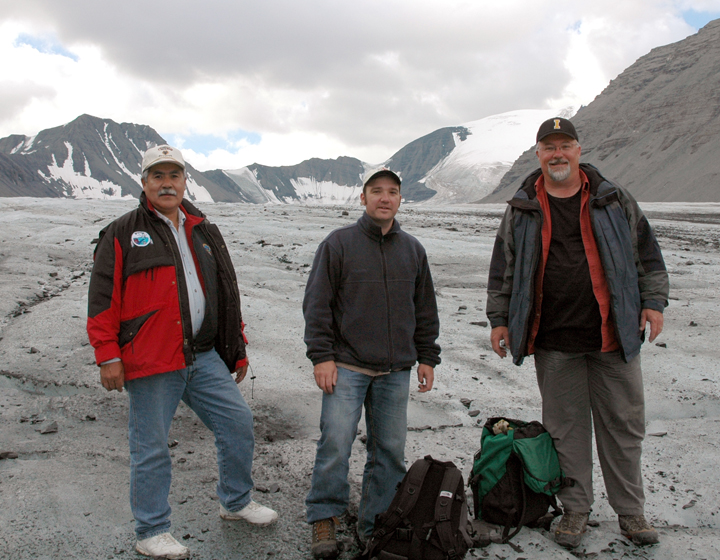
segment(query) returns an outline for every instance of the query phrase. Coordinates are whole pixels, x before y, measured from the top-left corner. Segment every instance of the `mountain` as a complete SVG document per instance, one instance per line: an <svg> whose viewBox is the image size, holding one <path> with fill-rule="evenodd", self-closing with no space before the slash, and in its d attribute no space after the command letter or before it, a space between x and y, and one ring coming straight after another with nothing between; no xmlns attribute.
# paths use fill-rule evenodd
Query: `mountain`
<svg viewBox="0 0 720 560"><path fill-rule="evenodd" d="M82 115L68 124L42 131L33 137L14 135L0 139L0 196L18 196L94 198L138 197L141 191L140 170L142 154L148 147L164 143L164 139L151 127ZM505 113L453 127L442 128L413 141L396 152L383 163L399 173L403 180L403 197L406 202L458 203L476 201L491 192L524 148L539 122L556 114L553 110L535 111L530 110ZM362 190L362 177L373 166L350 156L330 160L313 158L291 166L270 167L256 163L237 170L216 170L201 172L188 163L188 197L192 200L256 203L341 204L356 203ZM570 117L574 110L568 109L563 114Z"/></svg>
<svg viewBox="0 0 720 560"><path fill-rule="evenodd" d="M610 83L592 103L580 109L572 120L578 132L582 148L581 161L595 164L605 176L624 186L640 201L667 202L679 201L696 202L720 202L720 158L717 153L720 142L720 19L709 23L696 34L676 43L654 49L639 59ZM500 202L511 198L525 176L538 166L532 145L515 163L504 177L495 191L481 202Z"/></svg>
<svg viewBox="0 0 720 560"><path fill-rule="evenodd" d="M149 126L126 123L118 124L111 120L82 115L66 125L44 130L32 137L13 135L0 139L0 196L68 197L73 198L108 198L137 197L141 194L140 174L142 155L149 147L167 142ZM235 184L218 185L188 164L188 178L187 196L192 200L239 200Z"/></svg>
<svg viewBox="0 0 720 560"><path fill-rule="evenodd" d="M403 178L403 199L408 202L439 204L504 201L511 197L524 177L537 166L532 144L539 123L554 116L571 117L580 135L584 161L595 164L608 177L624 185L641 201L720 201L720 159L716 154L720 139L720 20L715 20L684 41L654 49L618 76L589 106L579 109L513 111L450 127L441 128L407 144L384 162ZM45 130L32 137L13 135L0 139L0 196L50 196L84 198L138 197L140 193L140 160L145 149L166 141L150 127L83 115L63 126ZM270 167L256 163L240 169L199 172L188 163L188 198L195 200L255 203L336 204L355 203L361 194L363 174L373 166L350 156L329 160L313 158L291 166Z"/></svg>
<svg viewBox="0 0 720 560"><path fill-rule="evenodd" d="M401 175L403 197L406 202L459 203L475 201L493 191L502 177L526 146L526 139L534 135L538 123L559 113L555 110L525 110L504 113L453 127L442 128L409 143L383 163ZM342 157L335 160L310 159L294 166L271 167L255 164L236 170L213 170L212 179L222 174L236 183L242 193L252 202L319 203L328 204L347 203L357 200L362 190L362 176L372 166L354 158ZM572 107L558 112L563 116L570 117L575 112Z"/></svg>

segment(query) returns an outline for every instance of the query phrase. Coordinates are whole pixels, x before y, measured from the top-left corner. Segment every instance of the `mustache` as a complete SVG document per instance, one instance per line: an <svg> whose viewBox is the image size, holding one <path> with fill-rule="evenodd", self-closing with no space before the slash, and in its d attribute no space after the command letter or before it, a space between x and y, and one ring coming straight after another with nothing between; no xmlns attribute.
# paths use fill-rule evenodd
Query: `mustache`
<svg viewBox="0 0 720 560"><path fill-rule="evenodd" d="M165 195L171 195L176 196L177 194L176 190L174 188L170 187L164 187L166 188L161 188L158 192L159 197L160 196Z"/></svg>
<svg viewBox="0 0 720 560"><path fill-rule="evenodd" d="M563 158L553 158L549 163L549 165L556 164L569 164L569 162L567 159Z"/></svg>

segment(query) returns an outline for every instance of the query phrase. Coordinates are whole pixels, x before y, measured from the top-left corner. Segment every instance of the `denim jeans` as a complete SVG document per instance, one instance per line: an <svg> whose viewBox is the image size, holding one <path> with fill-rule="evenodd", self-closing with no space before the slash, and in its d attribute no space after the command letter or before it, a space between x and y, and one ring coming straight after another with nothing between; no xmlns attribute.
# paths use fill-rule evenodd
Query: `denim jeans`
<svg viewBox="0 0 720 560"><path fill-rule="evenodd" d="M215 350L197 354L193 364L184 369L131 380L125 384L129 394L129 438L131 463L130 504L135 519L137 539L144 539L169 531L171 510L168 500L171 478L171 458L167 443L171 422L181 399L192 409L207 427L214 432L219 474L217 492L221 503L228 511L237 511L250 503L253 484L251 473L254 448L253 421L252 414L228 369Z"/></svg>
<svg viewBox="0 0 720 560"><path fill-rule="evenodd" d="M323 393L320 427L321 437L318 443L310 491L306 499L307 519L310 523L342 514L348 508L350 489L348 481L349 459L364 404L367 434L367 457L364 471L358 517L358 533L366 538L371 535L376 515L387 509L395 493L396 487L405 474L404 452L407 432L407 412L410 370L406 370L375 377L338 367L338 379L333 394Z"/></svg>

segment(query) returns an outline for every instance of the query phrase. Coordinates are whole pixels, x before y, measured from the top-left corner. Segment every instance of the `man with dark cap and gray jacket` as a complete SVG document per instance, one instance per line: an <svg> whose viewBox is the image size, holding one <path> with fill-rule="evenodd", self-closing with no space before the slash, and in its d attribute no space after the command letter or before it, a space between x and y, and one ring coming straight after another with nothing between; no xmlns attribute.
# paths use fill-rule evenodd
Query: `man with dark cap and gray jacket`
<svg viewBox="0 0 720 560"><path fill-rule="evenodd" d="M536 152L541 167L526 178L508 205L497 235L489 273L487 314L492 326L491 341L494 352L504 358L508 347L517 365L533 353L542 400L543 423L554 440L563 472L575 484L560 491L564 514L555 532L556 542L570 549L580 545L593 501L592 478L592 437L593 429L609 501L618 516L621 533L639 545L658 543L658 532L644 519L644 495L641 471L641 449L645 431L643 386L639 352L649 323L651 342L660 334L669 291L668 277L660 249L649 223L630 193L603 177L594 166L579 163L581 151L575 126L568 119L554 118L543 123L538 130Z"/></svg>
<svg viewBox="0 0 720 560"><path fill-rule="evenodd" d="M420 393L432 390L435 368L440 362L440 348L436 342L439 332L439 321L433 285L424 248L414 237L402 231L395 217L401 202L401 179L394 171L384 168L367 174L360 200L366 211L357 223L334 231L319 245L307 285L303 305L307 354L314 366L315 381L323 394L319 439L310 491L306 499L307 520L312 526L312 552L317 559L335 557L339 553L335 534L338 518L348 507L350 488L347 480L351 450L363 408L365 412L367 435L367 455L358 514L358 535L362 543L371 536L376 515L386 510L405 472L404 453L407 429L407 411L411 367L418 362L417 376Z"/></svg>

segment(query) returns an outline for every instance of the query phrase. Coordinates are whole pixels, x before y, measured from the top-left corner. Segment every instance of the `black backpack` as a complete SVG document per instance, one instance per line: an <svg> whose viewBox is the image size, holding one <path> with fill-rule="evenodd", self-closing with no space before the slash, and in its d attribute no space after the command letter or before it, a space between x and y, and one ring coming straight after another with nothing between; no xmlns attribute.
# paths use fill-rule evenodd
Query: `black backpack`
<svg viewBox="0 0 720 560"><path fill-rule="evenodd" d="M570 479L565 478L560 467L552 439L540 422L527 422L498 417L488 419L484 425L481 440L481 449L475 454L473 468L469 482L473 496L475 518L503 526L502 543L508 542L524 525L533 526L552 509L552 517L561 514L554 496L562 487L573 484ZM504 433L495 434L493 428L499 421L505 421L509 429ZM510 534L511 527L517 528Z"/></svg>
<svg viewBox="0 0 720 560"><path fill-rule="evenodd" d="M361 558L384 560L430 560L463 559L472 542L468 534L469 521L462 472L451 462L440 462L427 455L412 465L401 482L387 511L376 516L373 533Z"/></svg>

